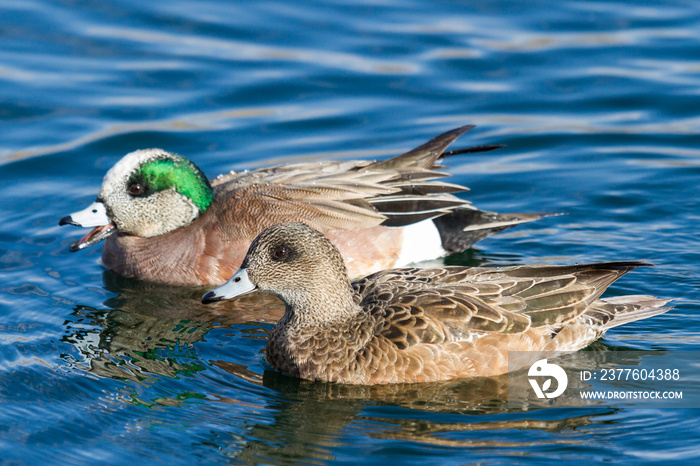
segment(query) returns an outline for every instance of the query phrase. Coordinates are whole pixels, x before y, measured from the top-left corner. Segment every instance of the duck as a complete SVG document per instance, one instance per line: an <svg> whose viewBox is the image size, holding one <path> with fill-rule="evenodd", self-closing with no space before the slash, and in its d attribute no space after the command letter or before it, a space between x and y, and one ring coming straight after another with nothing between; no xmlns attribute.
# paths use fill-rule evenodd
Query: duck
<svg viewBox="0 0 700 466"><path fill-rule="evenodd" d="M285 313L268 334L265 359L275 369L289 376L313 381L358 385L435 382L463 378L496 376L508 372L508 351L524 351L554 354L582 349L599 338L609 329L666 312L669 300L643 295L600 298L609 285L631 270L649 264L637 261L566 265L539 265L500 267L475 267L403 268L383 270L351 283L344 261L337 248L321 233L302 223L284 223L267 228L253 241L239 270L223 285L203 295L202 302L208 304L257 291L272 294L285 302Z"/></svg>
<svg viewBox="0 0 700 466"><path fill-rule="evenodd" d="M102 255L102 264L117 274L149 281L188 286L215 286L224 283L239 267L252 240L267 227L283 222L302 222L322 232L340 249L352 277L359 277L380 270L432 259L468 249L476 242L500 231L541 218L550 214L501 214L477 209L457 195L469 189L440 179L448 176L437 161L454 155L490 151L502 146L484 145L445 152L449 145L474 126L470 125L451 130L408 152L383 161L326 161L277 165L250 171L231 172L210 181L196 164L184 157L161 149L138 150L125 155L106 174L95 202L84 209L61 218L58 225L72 225L93 229L69 247L73 253L105 240Z"/></svg>

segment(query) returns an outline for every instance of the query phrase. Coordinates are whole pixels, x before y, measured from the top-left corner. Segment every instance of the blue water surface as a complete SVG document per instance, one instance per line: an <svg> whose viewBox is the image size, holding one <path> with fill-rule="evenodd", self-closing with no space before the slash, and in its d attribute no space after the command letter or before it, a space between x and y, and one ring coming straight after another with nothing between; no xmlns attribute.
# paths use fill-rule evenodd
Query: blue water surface
<svg viewBox="0 0 700 466"><path fill-rule="evenodd" d="M11 0L0 3L0 199L0 464L258 463L487 464L569 461L687 462L700 456L700 420L695 409L587 408L512 410L506 406L504 378L404 387L352 388L295 381L273 371L261 360L272 309L280 309L274 298L247 297L233 303L206 307L198 303L203 289L164 286L118 277L100 265L100 246L70 254L67 247L85 232L58 226L58 219L93 201L105 172L128 151L155 146L190 157L209 175L285 161L381 158L412 148L442 132L464 124L479 125L460 144L506 144L502 150L450 158L452 181L471 187L465 196L481 208L506 212L566 212L485 240L468 252L446 259L451 264L488 266L643 259L657 266L635 270L610 287L608 295L645 294L674 298L675 308L667 314L610 330L599 348L680 351L700 350L700 213L698 207L700 166L700 3L668 0L653 3L580 1L482 2L399 0L342 2L198 1L87 1Z"/></svg>

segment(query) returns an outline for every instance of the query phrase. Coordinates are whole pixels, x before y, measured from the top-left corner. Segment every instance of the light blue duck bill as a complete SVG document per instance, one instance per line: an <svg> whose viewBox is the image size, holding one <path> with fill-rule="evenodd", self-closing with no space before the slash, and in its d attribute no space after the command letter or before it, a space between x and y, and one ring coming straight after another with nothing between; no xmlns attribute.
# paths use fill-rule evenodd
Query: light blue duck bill
<svg viewBox="0 0 700 466"><path fill-rule="evenodd" d="M59 225L70 224L82 227L96 227L108 225L111 221L108 216L104 202L96 201L85 209L71 214L63 218L59 221Z"/></svg>
<svg viewBox="0 0 700 466"><path fill-rule="evenodd" d="M59 220L59 225L64 225L69 224L81 227L95 227L90 232L79 240L73 243L69 248L69 252L74 252L85 248L101 241L116 232L116 225L109 219L104 202L96 201L85 209L71 214Z"/></svg>
<svg viewBox="0 0 700 466"><path fill-rule="evenodd" d="M241 268L224 284L217 288L206 293L201 299L202 303L206 304L218 301L229 299L255 291L257 287L249 279L247 269Z"/></svg>

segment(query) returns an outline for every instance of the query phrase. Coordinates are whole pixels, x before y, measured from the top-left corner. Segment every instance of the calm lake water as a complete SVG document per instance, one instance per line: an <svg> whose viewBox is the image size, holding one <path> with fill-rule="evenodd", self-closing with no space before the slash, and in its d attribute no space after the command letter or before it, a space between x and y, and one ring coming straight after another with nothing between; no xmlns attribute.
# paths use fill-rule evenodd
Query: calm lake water
<svg viewBox="0 0 700 466"><path fill-rule="evenodd" d="M105 172L126 152L156 146L188 156L210 175L277 162L339 158L382 158L411 148L442 132L464 124L479 125L456 145L507 144L501 151L451 158L453 181L472 187L466 197L482 208L501 211L567 212L492 238L446 262L467 265L508 265L645 259L657 267L636 270L613 285L607 295L651 294L675 299L675 309L664 315L611 330L599 345L601 349L687 351L700 350L700 210L700 3L687 1L637 2L537 1L532 2L382 1L335 2L186 2L9 0L0 3L0 193L3 203L0 232L0 463L139 463L152 460L170 463L401 463L446 464L591 460L647 462L687 461L700 455L700 411L690 409L592 408L508 409L503 378L375 389L304 383L277 374L262 361L262 349L279 303L256 295L210 308L198 304L204 290L161 286L116 277L101 266L99 246L71 254L67 247L85 232L56 225L59 218L92 202Z"/></svg>

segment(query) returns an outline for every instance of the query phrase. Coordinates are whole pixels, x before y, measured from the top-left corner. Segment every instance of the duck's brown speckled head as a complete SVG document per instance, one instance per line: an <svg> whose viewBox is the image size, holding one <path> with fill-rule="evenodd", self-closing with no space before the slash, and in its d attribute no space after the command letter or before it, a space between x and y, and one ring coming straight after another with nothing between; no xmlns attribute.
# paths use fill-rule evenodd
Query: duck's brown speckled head
<svg viewBox="0 0 700 466"><path fill-rule="evenodd" d="M266 229L253 241L239 271L225 284L206 294L202 299L205 303L227 299L254 291L266 292L277 296L287 304L287 312L299 321L309 320L314 323L337 320L348 313L355 313L357 309L352 297L351 285L343 259L338 251L324 235L302 223L281 223Z"/></svg>

